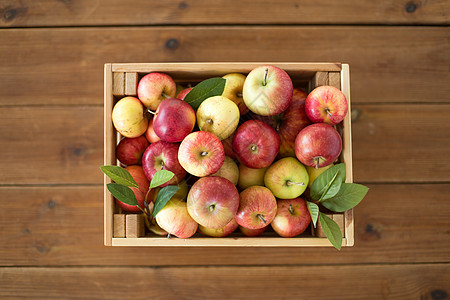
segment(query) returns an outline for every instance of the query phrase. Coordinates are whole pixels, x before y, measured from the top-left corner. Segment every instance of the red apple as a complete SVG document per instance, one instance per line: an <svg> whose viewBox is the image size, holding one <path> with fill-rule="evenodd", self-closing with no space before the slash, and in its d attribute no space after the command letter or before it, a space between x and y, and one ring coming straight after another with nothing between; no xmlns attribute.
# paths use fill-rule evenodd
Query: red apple
<svg viewBox="0 0 450 300"><path fill-rule="evenodd" d="M146 129L145 136L150 143L154 143L161 140L156 134L153 128L153 119L150 119L147 130Z"/></svg>
<svg viewBox="0 0 450 300"><path fill-rule="evenodd" d="M259 236L264 232L265 232L269 225L266 226L259 229L250 229L240 226L239 227L240 231L245 235L249 237L254 237Z"/></svg>
<svg viewBox="0 0 450 300"><path fill-rule="evenodd" d="M237 130L233 139L233 149L239 161L247 166L251 168L264 168L269 166L275 158L280 148L280 139L275 130L263 122L258 120L250 120L243 123Z"/></svg>
<svg viewBox="0 0 450 300"><path fill-rule="evenodd" d="M282 115L280 115L279 124L277 127L280 140L280 150L278 154L279 158L288 157L295 157L295 140L298 134L302 129L311 124L310 120L307 117L305 111L305 103L306 93L299 89L295 88L294 91L292 101L290 105Z"/></svg>
<svg viewBox="0 0 450 300"><path fill-rule="evenodd" d="M236 159L236 156L233 149L232 144L233 139L234 135L234 134L229 137L228 138L221 141L223 145L224 149L226 155L233 159Z"/></svg>
<svg viewBox="0 0 450 300"><path fill-rule="evenodd" d="M193 89L191 86L190 88L182 89L184 90L180 91L176 97L177 99L184 100L184 99L189 92Z"/></svg>
<svg viewBox="0 0 450 300"><path fill-rule="evenodd" d="M125 168L130 174L139 186L139 189L134 187L130 187L133 191L135 195L137 201L140 207L143 209L145 208L144 204L144 200L147 193L149 189L149 181L144 174L143 168L137 165L133 165ZM116 203L124 210L128 212L137 213L142 211L136 206L132 206L121 202L116 199Z"/></svg>
<svg viewBox="0 0 450 300"><path fill-rule="evenodd" d="M165 99L175 97L176 89L176 85L173 79L169 75L162 73L155 73L146 74L139 82L137 89L137 94L140 101L148 108L154 111L158 108L159 104Z"/></svg>
<svg viewBox="0 0 450 300"><path fill-rule="evenodd" d="M156 172L163 169L173 172L175 175L170 181L160 186L162 187L175 184L181 182L186 175L186 172L180 164L178 160L178 153L179 145L175 143L172 143L161 141L149 145L144 153L142 160L143 169L146 176L150 182Z"/></svg>
<svg viewBox="0 0 450 300"><path fill-rule="evenodd" d="M228 224L221 228L217 229L215 229L207 228L201 225L198 226L199 231L208 236L215 237L225 237L229 235L237 229L239 225L237 223L235 219L233 218Z"/></svg>
<svg viewBox="0 0 450 300"><path fill-rule="evenodd" d="M243 88L243 100L247 107L253 112L259 115L266 116L270 116L279 114L287 109L292 99L293 91L293 86L292 81L288 74L283 70L274 66L261 66L252 70L246 77Z"/></svg>
<svg viewBox="0 0 450 300"><path fill-rule="evenodd" d="M239 206L239 194L235 186L228 180L221 177L212 176L200 178L191 188L188 194L187 201L187 209L192 218L199 224L207 228L216 229L224 227L234 218Z"/></svg>
<svg viewBox="0 0 450 300"><path fill-rule="evenodd" d="M240 226L250 229L260 229L270 224L275 217L277 209L277 205L276 200L270 190L265 187L259 186L253 186L246 189L240 193L240 197L239 208L236 214L236 220Z"/></svg>
<svg viewBox="0 0 450 300"><path fill-rule="evenodd" d="M169 233L180 238L188 238L195 234L199 225L192 219L187 210L186 202L180 200L176 198L171 198L167 203L158 213L156 216L156 221L159 226L164 230Z"/></svg>
<svg viewBox="0 0 450 300"><path fill-rule="evenodd" d="M305 107L306 114L311 121L315 123L326 123L332 125L340 123L346 115L348 110L348 104L345 95L338 89L332 86L319 86L312 91L306 98Z"/></svg>
<svg viewBox="0 0 450 300"><path fill-rule="evenodd" d="M214 134L203 131L195 131L197 132L190 133L181 143L178 154L178 158L181 165L186 171L195 176L200 177L207 176L213 174L219 170L224 162L225 158L225 154L223 146L220 140Z"/></svg>
<svg viewBox="0 0 450 300"><path fill-rule="evenodd" d="M277 200L277 212L275 217L271 224L272 228L282 237L293 237L298 235L304 232L309 226L311 221L311 217L309 211L307 207L306 201L301 198L294 198L296 199Z"/></svg>
<svg viewBox="0 0 450 300"><path fill-rule="evenodd" d="M181 100L173 98L163 100L160 104L153 119L153 128L158 137L167 142L181 142L194 128L196 119L194 110L189 104Z"/></svg>
<svg viewBox="0 0 450 300"><path fill-rule="evenodd" d="M317 168L324 167L334 162L340 154L342 149L342 141L338 132L330 125L323 123L316 123L308 126L300 131L295 141L295 149L296 157L304 164L308 166Z"/></svg>
<svg viewBox="0 0 450 300"><path fill-rule="evenodd" d="M132 165L141 164L143 154L146 149L149 145L149 143L143 135L136 138L126 138L126 137L121 140L116 148L116 157L122 164L127 165Z"/></svg>

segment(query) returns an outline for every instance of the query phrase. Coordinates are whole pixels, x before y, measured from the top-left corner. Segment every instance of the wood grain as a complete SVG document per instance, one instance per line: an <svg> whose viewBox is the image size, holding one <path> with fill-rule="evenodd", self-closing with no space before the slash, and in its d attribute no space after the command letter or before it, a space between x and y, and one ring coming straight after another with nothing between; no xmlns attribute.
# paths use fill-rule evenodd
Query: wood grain
<svg viewBox="0 0 450 300"><path fill-rule="evenodd" d="M98 106L78 107L1 107L0 112L0 141L3 141L0 163L7 172L0 172L0 184L103 184L103 178L99 168L103 163L103 124L103 108ZM450 118L450 105L353 105L359 116L353 123L353 146L354 180L358 182L450 182L450 149L450 124L441 121Z"/></svg>
<svg viewBox="0 0 450 300"><path fill-rule="evenodd" d="M103 96L103 64L111 62L131 62L236 61L342 62L350 64L352 96L353 103L399 103L450 102L450 71L450 38L447 27L313 26L280 26L184 27L107 28L17 29L2 30L0 37L0 105L57 104L69 105L101 104Z"/></svg>
<svg viewBox="0 0 450 300"><path fill-rule="evenodd" d="M448 13L450 8L448 1L443 0L423 1L369 1L347 0L338 2L330 0L320 0L312 2L304 0L286 0L257 2L249 0L191 1L187 0L145 1L134 0L125 2L117 0L80 1L22 0L5 0L0 6L1 19L0 26L11 27L46 26L128 25L185 24L362 24L449 24L450 18Z"/></svg>
<svg viewBox="0 0 450 300"><path fill-rule="evenodd" d="M450 274L448 265L391 265L323 266L299 267L295 266L257 267L213 267L157 268L130 267L120 268L0 268L0 295L1 299L18 298L48 299L53 298L76 299L207 299L219 297L225 299L376 299L443 299L435 296L449 293L448 285Z"/></svg>
<svg viewBox="0 0 450 300"><path fill-rule="evenodd" d="M370 189L365 199L355 210L355 247L344 248L339 252L333 248L212 248L202 247L158 248L136 247L103 247L103 221L102 217L103 205L103 190L101 186L23 187L0 187L0 193L5 201L0 201L0 266L21 266L102 265L171 266L190 265L288 265L292 264L311 265L373 263L391 263L448 262L450 255L450 218L450 203L447 199L450 192L450 184L377 184L369 185Z"/></svg>

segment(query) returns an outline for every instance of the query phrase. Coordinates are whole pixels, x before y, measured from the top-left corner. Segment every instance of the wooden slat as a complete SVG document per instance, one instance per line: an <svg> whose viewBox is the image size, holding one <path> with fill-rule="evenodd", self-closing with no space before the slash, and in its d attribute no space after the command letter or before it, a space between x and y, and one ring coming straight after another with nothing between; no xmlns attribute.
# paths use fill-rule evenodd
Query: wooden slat
<svg viewBox="0 0 450 300"><path fill-rule="evenodd" d="M1 19L0 26L10 27L39 26L113 25L186 24L320 24L448 24L450 20L448 12L450 8L448 1L443 0L425 1L374 1L343 0L338 2L330 0L320 0L312 2L304 0L286 0L257 2L249 0L231 0L209 1L205 0L187 1L173 0L159 1L155 0L147 1L134 0L125 2L117 0L99 1L93 2L88 0L78 1L56 1L47 0L33 1L5 0L0 6Z"/></svg>
<svg viewBox="0 0 450 300"><path fill-rule="evenodd" d="M43 266L76 265L134 265L138 266L183 265L244 265L337 264L415 262L448 262L450 255L450 218L450 203L447 199L450 192L450 184L408 184L400 185L393 184L379 185L371 185L367 196L355 210L355 246L338 251L333 248L228 248L186 247L175 248L119 247L103 247L102 186L60 187L0 187L2 198L0 205L0 266L29 265Z"/></svg>
<svg viewBox="0 0 450 300"><path fill-rule="evenodd" d="M124 238L126 235L126 215L124 214L114 214L113 217L113 237L120 238Z"/></svg>
<svg viewBox="0 0 450 300"><path fill-rule="evenodd" d="M449 265L425 264L423 265L394 265L318 266L235 267L218 267L152 268L136 267L115 268L113 267L103 268L96 267L88 268L0 268L0 298L67 299L211 299L351 299L447 299L443 295L450 293L448 284L450 280Z"/></svg>
<svg viewBox="0 0 450 300"><path fill-rule="evenodd" d="M86 28L34 29L28 30L18 29L2 30L0 37L0 105L55 104L102 104L103 75L101 71L104 63L121 62L233 61L238 62L247 61L338 62L349 63L352 72L351 83L353 103L408 102L450 102L450 74L449 70L450 60L450 42L447 27L386 27L372 26L368 27L348 26L291 26L287 27L273 26L256 27L235 26L231 27L160 27L138 28ZM52 47L48 46L50 40Z"/></svg>
<svg viewBox="0 0 450 300"><path fill-rule="evenodd" d="M56 183L99 184L103 182L99 166L103 164L103 129L103 107L68 107L1 107L0 112L0 139L2 146L0 158L0 165L8 172L0 172L0 184L43 184ZM359 112L359 116L353 123L353 146L354 180L358 182L450 182L450 134L450 123L441 121L450 119L450 105L353 105L353 109Z"/></svg>

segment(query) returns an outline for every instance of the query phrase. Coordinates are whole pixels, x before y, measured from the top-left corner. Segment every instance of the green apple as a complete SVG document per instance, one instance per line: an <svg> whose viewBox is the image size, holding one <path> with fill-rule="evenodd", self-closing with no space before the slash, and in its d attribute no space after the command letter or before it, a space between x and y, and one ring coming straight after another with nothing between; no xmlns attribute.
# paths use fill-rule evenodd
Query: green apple
<svg viewBox="0 0 450 300"><path fill-rule="evenodd" d="M248 167L244 164L240 164L239 167L239 178L238 185L241 189L245 189L251 186L264 186L264 176L267 169L268 168L264 168L256 169Z"/></svg>
<svg viewBox="0 0 450 300"><path fill-rule="evenodd" d="M309 180L308 187L310 188L315 179L326 170L331 167L335 165L333 164L331 164L324 167L318 168L307 166L306 167L309 176Z"/></svg>
<svg viewBox="0 0 450 300"><path fill-rule="evenodd" d="M275 197L282 199L291 199L299 197L305 190L309 181L309 176L305 167L295 158L291 157L287 157L279 160L268 168L264 176L264 180L265 186L271 190Z"/></svg>
<svg viewBox="0 0 450 300"><path fill-rule="evenodd" d="M222 96L215 96L205 99L200 105L197 111L197 122L200 130L210 132L217 136L220 140L224 140L233 134L237 127L239 122L240 114L238 106L234 102L227 98Z"/></svg>
<svg viewBox="0 0 450 300"><path fill-rule="evenodd" d="M235 185L237 185L239 177L239 169L237 165L234 160L227 156L225 156L225 159L223 164L221 168L215 173L210 176L217 176L222 177L229 180L230 181Z"/></svg>

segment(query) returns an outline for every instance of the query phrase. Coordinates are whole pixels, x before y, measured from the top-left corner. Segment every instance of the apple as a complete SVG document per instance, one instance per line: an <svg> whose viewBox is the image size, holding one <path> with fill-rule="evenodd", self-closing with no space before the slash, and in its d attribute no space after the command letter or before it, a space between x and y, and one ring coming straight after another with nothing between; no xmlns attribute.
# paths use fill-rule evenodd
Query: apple
<svg viewBox="0 0 450 300"><path fill-rule="evenodd" d="M239 194L235 186L227 179L220 177L213 176L211 177L205 177L198 179L191 188L188 194L187 201L187 209L192 218L199 224L207 228L214 229L218 229L225 226L234 218L239 206Z"/></svg>
<svg viewBox="0 0 450 300"><path fill-rule="evenodd" d="M132 165L125 168L130 174L139 186L139 189L134 187L130 187L133 192L140 207L143 209L145 208L144 203L145 196L149 189L149 181L144 174L142 167L137 165ZM136 206L132 206L121 202L116 199L116 203L124 210L128 212L137 213L142 211Z"/></svg>
<svg viewBox="0 0 450 300"><path fill-rule="evenodd" d="M277 209L277 205L275 197L268 188L260 186L253 186L244 190L240 193L239 208L235 217L238 224L243 227L250 229L260 229L270 224L275 217Z"/></svg>
<svg viewBox="0 0 450 300"><path fill-rule="evenodd" d="M181 182L186 175L186 172L180 164L178 160L178 155L179 145L175 143L171 143L163 141L159 141L148 146L143 155L142 162L143 169L146 176L150 182L156 172L163 169L173 172L175 175L170 181L160 186L163 187L169 185L173 185Z"/></svg>
<svg viewBox="0 0 450 300"><path fill-rule="evenodd" d="M193 89L191 86L190 88L182 89L184 90L180 91L176 97L177 98L181 100L185 100L184 99L189 92Z"/></svg>
<svg viewBox="0 0 450 300"><path fill-rule="evenodd" d="M236 159L236 156L232 147L232 143L234 135L233 133L231 136L226 139L225 139L221 141L223 145L224 149L226 155L233 159Z"/></svg>
<svg viewBox="0 0 450 300"><path fill-rule="evenodd" d="M268 168L262 168L258 169L250 168L243 164L239 164L239 178L238 185L241 189L245 189L251 186L264 186L264 175L267 169Z"/></svg>
<svg viewBox="0 0 450 300"><path fill-rule="evenodd" d="M189 104L179 99L171 98L161 102L156 111L153 121L153 128L156 134L161 140L169 142L181 142L193 129L196 121L195 112Z"/></svg>
<svg viewBox="0 0 450 300"><path fill-rule="evenodd" d="M238 126L240 115L238 106L234 102L223 96L215 96L206 99L199 106L196 114L197 118L197 122L200 130L210 132L216 135L221 141L232 135Z"/></svg>
<svg viewBox="0 0 450 300"><path fill-rule="evenodd" d="M259 115L266 116L270 116L280 114L288 108L292 99L293 91L293 84L291 79L285 71L275 66L272 66L261 66L254 69L248 74L245 80L243 88L243 98L246 105L251 111Z"/></svg>
<svg viewBox="0 0 450 300"><path fill-rule="evenodd" d="M225 159L225 154L223 146L221 142L214 134L203 131L197 131L189 134L181 143L178 153L178 159L181 165L186 171L195 176L200 177L207 176L213 174L219 170L223 164Z"/></svg>
<svg viewBox="0 0 450 300"><path fill-rule="evenodd" d="M154 143L161 140L156 134L153 128L153 118L149 120L148 127L145 133L145 136L150 143Z"/></svg>
<svg viewBox="0 0 450 300"><path fill-rule="evenodd" d="M208 236L215 237L225 237L229 235L237 229L239 225L237 223L235 219L233 218L228 224L221 228L217 229L213 229L205 227L201 225L198 226L199 231Z"/></svg>
<svg viewBox="0 0 450 300"><path fill-rule="evenodd" d="M317 168L324 167L334 162L340 154L342 149L342 141L338 132L330 125L323 123L317 123L308 126L301 130L295 141L295 150L296 156L304 165Z"/></svg>
<svg viewBox="0 0 450 300"><path fill-rule="evenodd" d="M116 148L116 157L122 164L127 165L132 165L141 164L143 154L146 149L149 145L149 143L144 135L134 138L123 138L119 143Z"/></svg>
<svg viewBox="0 0 450 300"><path fill-rule="evenodd" d="M176 198L171 198L164 207L160 210L156 216L156 221L159 226L164 230L169 233L177 237L182 238L188 238L194 235L197 231L198 225L192 218L189 214L187 208L186 202Z"/></svg>
<svg viewBox="0 0 450 300"><path fill-rule="evenodd" d="M246 77L245 75L238 73L231 73L221 77L227 80L226 81L225 86L222 95L227 98L234 102L238 107L241 115L246 114L249 110L245 104L243 98L243 88Z"/></svg>
<svg viewBox="0 0 450 300"><path fill-rule="evenodd" d="M331 164L321 168L317 168L308 166L306 166L307 173L308 171L309 179L308 188L310 188L315 179L321 174L329 168L335 165L333 164Z"/></svg>
<svg viewBox="0 0 450 300"><path fill-rule="evenodd" d="M276 129L279 135L280 139L280 150L278 154L279 158L288 157L295 157L295 150L294 143L295 145L295 140L298 134L302 129L311 124L305 112L305 103L306 93L299 89L295 88L293 94L291 103L284 113L280 115L279 122Z"/></svg>
<svg viewBox="0 0 450 300"><path fill-rule="evenodd" d="M306 189L309 181L309 177L305 167L295 158L291 157L286 157L277 161L268 168L264 176L264 182L266 187L269 188L275 197L283 199L292 199L301 195Z"/></svg>
<svg viewBox="0 0 450 300"><path fill-rule="evenodd" d="M141 102L137 98L133 97L124 97L117 102L114 106L112 113L112 121L114 126L119 133L126 137L130 137L131 138L141 136L146 130L148 126L148 120L144 114L144 108Z"/></svg>
<svg viewBox="0 0 450 300"><path fill-rule="evenodd" d="M278 135L274 129L260 120L248 120L238 127L233 139L233 149L239 161L247 166L251 168L264 168L269 166L275 158L280 148L280 140Z"/></svg>
<svg viewBox="0 0 450 300"><path fill-rule="evenodd" d="M311 221L311 217L305 200L301 198L297 198L293 199L277 200L277 212L275 217L271 224L274 231L283 237L294 237L304 232L309 226Z"/></svg>
<svg viewBox="0 0 450 300"><path fill-rule="evenodd" d="M234 161L234 160L227 156L225 156L225 159L223 164L221 168L215 173L210 176L217 176L222 177L229 180L229 181L233 183L233 185L237 185L239 178L239 169L237 165Z"/></svg>
<svg viewBox="0 0 450 300"><path fill-rule="evenodd" d="M240 226L239 227L240 230L245 236L252 237L260 236L263 232L265 232L269 225L266 226L259 229L250 229Z"/></svg>
<svg viewBox="0 0 450 300"><path fill-rule="evenodd" d="M348 106L345 95L338 89L332 86L320 86L311 91L307 98L306 97L305 108L306 114L311 121L315 123L326 123L331 125L335 125L341 122L347 114Z"/></svg>
<svg viewBox="0 0 450 300"><path fill-rule="evenodd" d="M167 74L154 72L146 75L140 80L137 89L137 94L140 101L148 108L154 111L158 108L159 104L165 99L175 97L176 89L176 85L173 79Z"/></svg>

